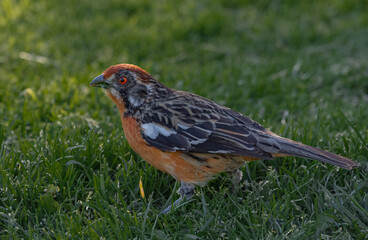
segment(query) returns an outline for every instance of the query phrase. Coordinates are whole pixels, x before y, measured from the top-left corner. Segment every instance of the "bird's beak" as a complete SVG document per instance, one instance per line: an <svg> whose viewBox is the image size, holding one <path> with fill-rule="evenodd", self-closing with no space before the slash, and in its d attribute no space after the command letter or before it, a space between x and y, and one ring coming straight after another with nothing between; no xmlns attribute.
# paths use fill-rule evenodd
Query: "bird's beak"
<svg viewBox="0 0 368 240"><path fill-rule="evenodd" d="M103 74L102 74L98 76L91 81L89 85L93 87L109 88L110 86L110 82L104 78Z"/></svg>

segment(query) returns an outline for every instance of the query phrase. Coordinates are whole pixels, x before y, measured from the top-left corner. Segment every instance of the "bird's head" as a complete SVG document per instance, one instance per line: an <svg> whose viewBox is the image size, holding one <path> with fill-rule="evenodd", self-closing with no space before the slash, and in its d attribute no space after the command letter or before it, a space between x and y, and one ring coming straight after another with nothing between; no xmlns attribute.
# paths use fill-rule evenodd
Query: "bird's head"
<svg viewBox="0 0 368 240"><path fill-rule="evenodd" d="M109 97L116 103L118 107L121 112L125 112L129 108L133 109L138 108L146 101L155 85L160 84L156 80L152 78L150 74L144 70L134 65L128 64L117 64L119 65L114 65L105 70L102 74L96 77L90 84L90 86L103 88Z"/></svg>

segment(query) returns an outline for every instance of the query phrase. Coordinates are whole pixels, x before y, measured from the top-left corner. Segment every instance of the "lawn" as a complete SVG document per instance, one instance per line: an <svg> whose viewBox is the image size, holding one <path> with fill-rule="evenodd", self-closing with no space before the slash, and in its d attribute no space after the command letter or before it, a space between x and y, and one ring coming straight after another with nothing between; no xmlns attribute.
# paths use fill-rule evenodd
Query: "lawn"
<svg viewBox="0 0 368 240"><path fill-rule="evenodd" d="M368 43L368 2L335 0L321 1L219 1L118 0L92 1L0 0L0 239L219 239L364 239L368 238ZM224 173L204 187L197 187L194 201L166 216L157 214L179 196L175 192L179 186L172 177L151 167L130 148L124 136L116 107L99 89L88 87L89 82L109 66L118 63L132 63L142 67L167 86L201 95L249 116L277 134L346 156L361 163L360 169L348 171L314 161L294 157L249 163L243 167L244 177L237 192L231 194L231 178ZM146 198L141 197L139 185L141 179Z"/></svg>

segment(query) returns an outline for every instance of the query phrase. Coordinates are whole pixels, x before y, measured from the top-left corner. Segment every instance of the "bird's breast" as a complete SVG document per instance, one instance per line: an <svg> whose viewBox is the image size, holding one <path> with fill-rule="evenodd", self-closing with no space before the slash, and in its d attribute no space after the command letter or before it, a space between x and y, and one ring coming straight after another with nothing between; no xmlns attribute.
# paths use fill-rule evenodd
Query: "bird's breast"
<svg viewBox="0 0 368 240"><path fill-rule="evenodd" d="M246 159L242 157L223 154L189 153L177 151L178 152L166 152L151 146L144 140L141 134L141 127L139 122L133 117L124 117L123 114L121 118L125 136L133 150L152 166L164 172L168 173L178 180L199 185L204 185L219 173L223 172L232 171L238 168L246 161L255 160L253 159Z"/></svg>

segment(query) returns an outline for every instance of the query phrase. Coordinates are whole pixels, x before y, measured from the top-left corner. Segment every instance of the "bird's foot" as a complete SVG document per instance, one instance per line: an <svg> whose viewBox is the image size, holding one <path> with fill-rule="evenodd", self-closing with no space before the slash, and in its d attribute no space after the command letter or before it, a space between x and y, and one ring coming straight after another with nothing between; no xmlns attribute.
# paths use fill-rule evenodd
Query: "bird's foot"
<svg viewBox="0 0 368 240"><path fill-rule="evenodd" d="M161 214L167 214L173 210L180 207L181 206L186 203L194 196L194 190L195 186L192 184L181 182L181 185L177 192L180 196L181 197L162 211L161 210Z"/></svg>

